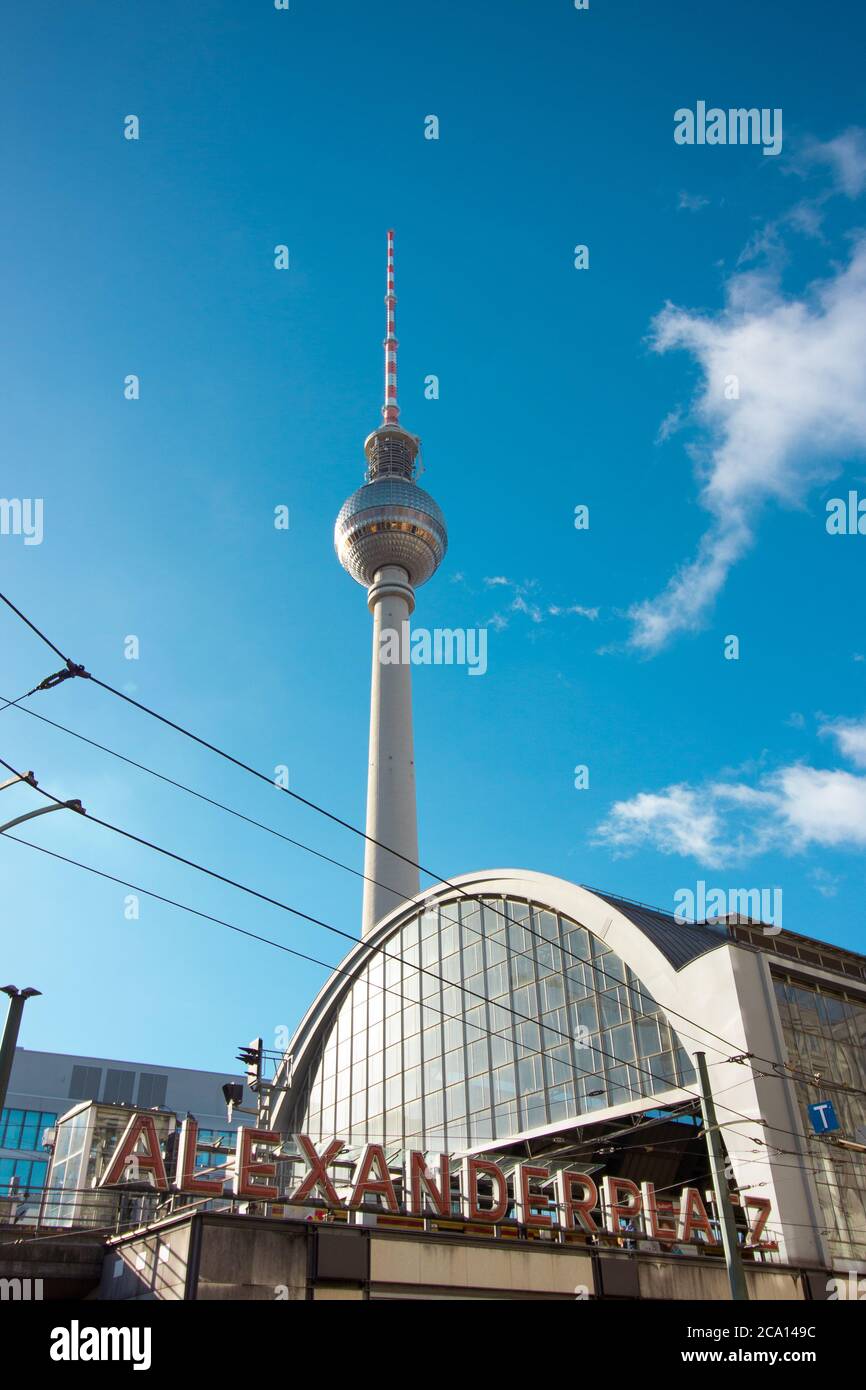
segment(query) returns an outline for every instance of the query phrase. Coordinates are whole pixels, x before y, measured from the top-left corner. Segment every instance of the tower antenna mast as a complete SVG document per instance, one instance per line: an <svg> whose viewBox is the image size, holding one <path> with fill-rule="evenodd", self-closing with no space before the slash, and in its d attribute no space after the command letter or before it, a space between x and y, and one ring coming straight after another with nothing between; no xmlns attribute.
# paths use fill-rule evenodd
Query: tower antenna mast
<svg viewBox="0 0 866 1390"><path fill-rule="evenodd" d="M335 525L335 549L342 565L367 591L367 604L373 618L373 639L364 894L361 934L368 935L384 915L419 893L417 819L411 697L411 668L406 654L416 589L434 575L448 547L445 520L435 500L417 485L415 477L420 440L400 425L397 392L397 341L395 324L394 231L387 231L385 375L382 423L365 439L366 481L344 504ZM396 663L388 657L395 640L402 655Z"/></svg>
<svg viewBox="0 0 866 1390"><path fill-rule="evenodd" d="M386 281L386 337L383 344L385 352L385 391L382 415L384 425L399 426L399 407L397 393L397 360L398 340L396 336L395 310L396 306L394 256L394 231L390 228L387 233L387 258Z"/></svg>

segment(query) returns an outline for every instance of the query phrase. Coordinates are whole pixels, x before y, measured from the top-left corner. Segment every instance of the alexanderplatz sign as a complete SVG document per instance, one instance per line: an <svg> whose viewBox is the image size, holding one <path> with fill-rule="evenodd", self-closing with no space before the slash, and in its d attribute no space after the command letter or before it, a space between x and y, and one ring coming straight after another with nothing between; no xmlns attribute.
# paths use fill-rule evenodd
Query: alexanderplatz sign
<svg viewBox="0 0 866 1390"><path fill-rule="evenodd" d="M174 1180L169 1183L152 1114L133 1113L98 1184L105 1189L122 1183L130 1164L159 1191L172 1191L200 1198L221 1197L289 1204L320 1203L334 1211L370 1211L369 1197L379 1202L378 1210L398 1217L454 1219L450 1154L440 1154L438 1170L431 1170L427 1153L413 1150L404 1154L401 1202L382 1145L367 1144L354 1167L348 1197L340 1197L329 1171L347 1147L344 1141L336 1138L320 1149L303 1133L296 1138L306 1172L290 1194L276 1185L277 1156L263 1157L261 1150L281 1146L285 1137L274 1131L245 1127L237 1129L237 1147L228 1179L205 1175L196 1169L199 1123L189 1116L181 1127ZM620 1237L639 1232L663 1243L720 1243L702 1196L696 1186L684 1186L677 1200L658 1196L653 1183L604 1175L600 1190L591 1176L573 1168L555 1174L555 1199L539 1187L551 1178L551 1171L541 1164L521 1163L514 1169L512 1193L504 1169L486 1157L463 1157L460 1172L462 1218L474 1224L496 1226L507 1221L535 1230L545 1229ZM747 1249L775 1251L778 1243L762 1237L772 1206L767 1198L744 1194L740 1199L749 1221ZM595 1213L600 1212L603 1224L597 1224Z"/></svg>

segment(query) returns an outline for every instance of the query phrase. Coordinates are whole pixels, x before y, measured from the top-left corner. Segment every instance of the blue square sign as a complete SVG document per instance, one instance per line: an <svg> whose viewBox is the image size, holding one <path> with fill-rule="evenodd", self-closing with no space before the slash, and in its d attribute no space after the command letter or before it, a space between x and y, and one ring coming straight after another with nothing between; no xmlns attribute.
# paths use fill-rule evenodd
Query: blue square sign
<svg viewBox="0 0 866 1390"><path fill-rule="evenodd" d="M824 1101L808 1105L808 1110L813 1129L816 1134L825 1134L839 1129L840 1125L831 1101Z"/></svg>

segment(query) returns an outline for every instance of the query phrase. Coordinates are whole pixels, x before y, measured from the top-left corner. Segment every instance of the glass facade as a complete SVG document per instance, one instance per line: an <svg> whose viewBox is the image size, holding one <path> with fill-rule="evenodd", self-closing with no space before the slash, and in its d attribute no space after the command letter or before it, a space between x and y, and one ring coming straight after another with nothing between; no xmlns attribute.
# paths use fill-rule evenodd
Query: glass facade
<svg viewBox="0 0 866 1390"><path fill-rule="evenodd" d="M29 1215L38 1210L38 1200L44 1186L48 1165L48 1152L42 1150L42 1138L45 1131L56 1123L57 1116L55 1112L8 1107L0 1112L0 1150L15 1151L28 1155L23 1157L0 1156L0 1196L14 1195L24 1206L18 1213L20 1219L24 1214ZM33 1158L33 1153L45 1152L45 1158ZM37 1202L28 1201L35 1193Z"/></svg>
<svg viewBox="0 0 866 1390"><path fill-rule="evenodd" d="M0 1195L7 1196L14 1192L16 1196L24 1198L43 1187L48 1165L47 1160L0 1158Z"/></svg>
<svg viewBox="0 0 866 1390"><path fill-rule="evenodd" d="M390 1146L456 1151L695 1082L692 1065L658 1006L621 959L580 925L537 904L503 898L447 902L423 910L400 926L348 984L309 1066L288 1129L320 1139L338 1136L352 1143L384 1142Z"/></svg>
<svg viewBox="0 0 866 1390"><path fill-rule="evenodd" d="M114 1192L97 1188L96 1184L104 1172L133 1112L127 1109L95 1103L85 1103L61 1118L56 1130L56 1139L42 1219L49 1225L89 1224L93 1226L111 1225L116 1218L118 1203ZM174 1115L168 1112L152 1111L158 1139L163 1145L174 1126Z"/></svg>
<svg viewBox="0 0 866 1390"><path fill-rule="evenodd" d="M808 985L789 977L775 979L775 989L790 1066L811 1075L821 1073L816 1083L797 1080L795 1084L801 1105L804 1133L812 1133L806 1106L830 1099L840 1124L839 1136L866 1144L866 1064L866 1002L849 993ZM866 1257L866 1155L811 1143L808 1150L814 1155L814 1172L830 1256L863 1261ZM852 1094L832 1087L827 1082L858 1089L862 1094Z"/></svg>
<svg viewBox="0 0 866 1390"><path fill-rule="evenodd" d="M42 1136L45 1129L54 1125L57 1118L57 1113L26 1109L4 1108L0 1117L0 1149L35 1151L41 1147Z"/></svg>

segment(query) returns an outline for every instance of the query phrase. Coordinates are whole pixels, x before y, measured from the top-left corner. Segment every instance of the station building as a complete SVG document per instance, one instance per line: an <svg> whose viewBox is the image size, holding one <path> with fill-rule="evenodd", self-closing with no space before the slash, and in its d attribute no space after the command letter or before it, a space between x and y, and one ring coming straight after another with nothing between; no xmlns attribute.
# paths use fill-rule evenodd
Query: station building
<svg viewBox="0 0 866 1390"><path fill-rule="evenodd" d="M543 1164L552 1208L558 1171L578 1169L598 1182L611 1173L671 1193L687 1185L709 1188L706 1142L702 1131L695 1054L705 1053L727 1160L732 1201L770 1200L764 1235L778 1245L775 1262L827 1269L852 1267L866 1260L866 958L759 922L724 921L689 925L659 911L536 872L504 870L462 876L391 913L352 950L329 979L296 1031L275 1090L269 1125L285 1134L345 1140L344 1164L371 1142L380 1143L396 1171L405 1150L492 1157L509 1173L526 1161ZM808 1107L831 1100L839 1132L813 1134ZM638 1219L631 1233L636 1247L651 1239Z"/></svg>

